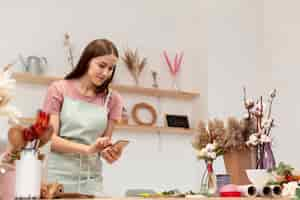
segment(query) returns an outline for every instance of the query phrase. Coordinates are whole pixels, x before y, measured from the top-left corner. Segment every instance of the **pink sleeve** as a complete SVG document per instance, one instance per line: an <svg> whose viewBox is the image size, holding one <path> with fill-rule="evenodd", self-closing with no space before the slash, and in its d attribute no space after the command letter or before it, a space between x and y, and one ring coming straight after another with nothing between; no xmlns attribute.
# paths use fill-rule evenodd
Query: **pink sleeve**
<svg viewBox="0 0 300 200"><path fill-rule="evenodd" d="M116 92L112 92L111 98L108 105L109 111L109 119L112 120L117 120L117 121L121 120L122 116L123 102L123 100L121 96Z"/></svg>
<svg viewBox="0 0 300 200"><path fill-rule="evenodd" d="M48 90L44 101L43 108L44 111L49 113L52 114L58 114L61 110L63 99L62 87L60 87L61 82L59 81L60 82L55 82L51 84L48 88Z"/></svg>

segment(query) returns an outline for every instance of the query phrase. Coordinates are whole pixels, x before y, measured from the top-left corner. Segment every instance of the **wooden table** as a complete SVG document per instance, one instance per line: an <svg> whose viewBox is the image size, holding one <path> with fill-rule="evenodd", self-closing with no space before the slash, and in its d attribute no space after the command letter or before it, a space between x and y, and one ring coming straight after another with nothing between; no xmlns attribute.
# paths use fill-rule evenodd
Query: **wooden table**
<svg viewBox="0 0 300 200"><path fill-rule="evenodd" d="M256 198L249 198L245 197L237 198L229 197L223 198L219 197L201 198L166 198L168 197L162 198L135 198L131 197L127 198L123 197L106 197L102 198L98 198L93 200L205 200L203 199L211 200L255 200L253 199L262 200L291 200L291 198L271 198L273 197L267 198L258 197ZM63 199L66 200L71 200L69 199ZM84 199L87 200L91 200L89 199ZM79 200L78 198L77 200ZM81 200L83 200L82 198Z"/></svg>

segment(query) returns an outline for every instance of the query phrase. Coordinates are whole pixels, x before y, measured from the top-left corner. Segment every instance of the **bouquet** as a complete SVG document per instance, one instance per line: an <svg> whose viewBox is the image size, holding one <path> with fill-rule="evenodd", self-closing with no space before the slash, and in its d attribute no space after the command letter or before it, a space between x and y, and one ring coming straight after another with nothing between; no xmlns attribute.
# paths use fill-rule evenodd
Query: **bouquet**
<svg viewBox="0 0 300 200"><path fill-rule="evenodd" d="M180 54L176 53L173 63L172 63L170 58L166 51L163 51L163 55L166 63L172 76L173 80L173 85L174 89L178 90L180 88L178 88L176 80L179 72L181 68L183 57L184 53L182 51Z"/></svg>
<svg viewBox="0 0 300 200"><path fill-rule="evenodd" d="M139 79L140 75L147 63L147 59L145 58L143 58L141 59L138 53L137 49L134 51L130 49L127 49L125 52L123 57L122 58L122 59L126 65L129 71L133 77L135 81L136 85L139 85Z"/></svg>
<svg viewBox="0 0 300 200"><path fill-rule="evenodd" d="M251 124L252 128L247 130L250 132L249 140L245 143L248 145L257 147L257 168L264 169L273 169L276 165L275 158L272 150L271 143L272 142L271 135L271 131L274 126L274 119L271 114L272 110L272 106L274 99L276 96L276 89L272 90L269 95L268 100L268 105L263 102L263 98L262 96L255 102L247 99L246 94L246 90L244 87L244 105L247 111L246 116L244 120L246 124Z"/></svg>
<svg viewBox="0 0 300 200"><path fill-rule="evenodd" d="M216 176L213 170L213 161L219 156L223 154L223 148L219 145L218 140L219 140L219 136L223 130L221 122L216 120L214 121L209 121L208 126L202 121L200 121L198 127L199 132L196 134L194 139L192 143L193 146L196 150L197 158L205 161L206 169L203 174L201 178L201 193L208 194L213 194L217 191ZM218 129L211 128L216 126L215 125L218 126Z"/></svg>
<svg viewBox="0 0 300 200"><path fill-rule="evenodd" d="M46 113L40 110L39 109L36 119L35 123L27 127L20 125L15 125L10 128L8 132L8 137L9 143L8 154L6 158L6 162L13 163L13 161L19 158L20 152L24 149L31 149L36 151L50 140L52 136L53 131L52 126L49 125L49 114Z"/></svg>
<svg viewBox="0 0 300 200"><path fill-rule="evenodd" d="M218 156L222 155L224 151L220 142L220 136L222 136L223 132L222 126L222 122L216 119L213 121L209 121L208 126L207 128L205 122L201 121L199 122L198 127L198 132L194 137L192 144L196 151L198 159L202 159L206 161L211 161L215 160Z"/></svg>

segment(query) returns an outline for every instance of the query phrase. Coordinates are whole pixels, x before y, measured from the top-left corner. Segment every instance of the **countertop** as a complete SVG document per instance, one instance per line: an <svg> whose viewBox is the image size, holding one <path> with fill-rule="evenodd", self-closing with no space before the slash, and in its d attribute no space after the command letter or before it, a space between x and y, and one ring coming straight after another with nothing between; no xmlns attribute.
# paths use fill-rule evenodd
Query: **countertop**
<svg viewBox="0 0 300 200"><path fill-rule="evenodd" d="M93 200L186 200L190 199L193 200L197 199L201 200L205 199L214 200L232 200L230 199L237 200L252 200L256 199L261 200L291 200L291 198L271 198L273 197L268 198L264 197L264 198L259 197L255 198L242 197L240 198L228 197L224 198L218 197L212 197L206 198L208 197L202 198L204 197L200 198L201 197L197 198L196 197L188 198L170 198L166 197L162 198L139 198L127 197L129 198L121 197L107 197L103 198L97 198ZM60 199L63 200L71 200L69 199ZM91 200L89 199L84 199L87 200ZM78 198L77 200L79 200ZM83 200L82 198L81 200Z"/></svg>

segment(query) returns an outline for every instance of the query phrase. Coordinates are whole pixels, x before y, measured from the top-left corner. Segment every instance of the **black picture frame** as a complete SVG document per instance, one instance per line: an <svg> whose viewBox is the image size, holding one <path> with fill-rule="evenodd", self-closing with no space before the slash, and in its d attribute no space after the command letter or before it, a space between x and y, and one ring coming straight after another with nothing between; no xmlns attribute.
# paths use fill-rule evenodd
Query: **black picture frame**
<svg viewBox="0 0 300 200"><path fill-rule="evenodd" d="M189 129L190 127L188 116L184 115L172 114L165 114L165 125L168 127L182 128Z"/></svg>

